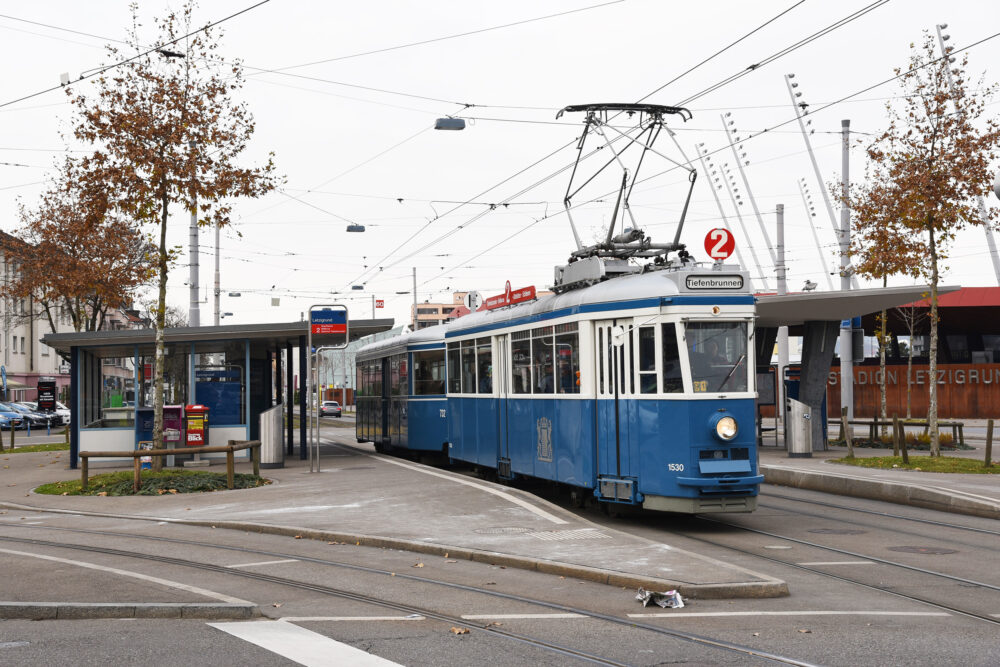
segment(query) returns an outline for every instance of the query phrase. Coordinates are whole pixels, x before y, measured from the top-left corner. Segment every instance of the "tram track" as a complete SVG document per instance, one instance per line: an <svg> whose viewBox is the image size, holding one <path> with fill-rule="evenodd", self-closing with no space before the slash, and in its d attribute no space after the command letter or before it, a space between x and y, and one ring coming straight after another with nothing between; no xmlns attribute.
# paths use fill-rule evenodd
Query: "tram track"
<svg viewBox="0 0 1000 667"><path fill-rule="evenodd" d="M816 505L829 509L830 508L876 516L884 518L896 519L940 527L996 536L1000 536L1000 531L991 530L958 524L906 516L887 512L883 512L813 500L793 497L769 492L760 494L762 498L775 498L795 502ZM759 508L786 510L786 508L764 504L758 504Z"/></svg>
<svg viewBox="0 0 1000 667"><path fill-rule="evenodd" d="M88 529L44 526L10 525L2 527L76 533L89 535L151 541L287 559L403 579L535 606L640 630L706 647L781 664L809 666L811 663L718 639L658 626L591 610L479 587L337 561L276 551L157 536L134 535ZM25 537L0 536L0 541L72 550L145 560L236 576L265 583L280 585L348 600L375 605L456 625L468 626L476 631L511 640L569 657L577 658L598 664L615 665L625 664L614 660L497 627L488 623L476 623L468 619L405 603L386 600L347 590L277 576L231 568L226 566L172 557L84 544L75 544Z"/></svg>
<svg viewBox="0 0 1000 667"><path fill-rule="evenodd" d="M760 559L842 582L889 594L895 597L929 606L996 625L1000 625L1000 619L927 598L900 592L889 587L876 585L857 579L832 573L813 567L767 555L751 550L711 540L684 532L674 532L686 539ZM698 520L772 538L791 542L808 547L874 562L941 579L965 586L972 586L1000 592L1000 586L976 581L869 555L862 553L803 540L703 516L698 516Z"/></svg>

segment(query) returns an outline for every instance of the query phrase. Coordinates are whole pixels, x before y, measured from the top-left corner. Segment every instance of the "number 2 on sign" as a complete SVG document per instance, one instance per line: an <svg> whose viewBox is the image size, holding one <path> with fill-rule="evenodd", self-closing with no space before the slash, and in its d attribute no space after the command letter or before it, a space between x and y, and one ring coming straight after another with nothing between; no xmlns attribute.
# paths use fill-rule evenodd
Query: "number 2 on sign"
<svg viewBox="0 0 1000 667"><path fill-rule="evenodd" d="M715 229L710 232L711 239L715 243L710 252L710 256L714 258L725 259L730 254L724 251L724 247L729 239L729 235L724 229Z"/></svg>

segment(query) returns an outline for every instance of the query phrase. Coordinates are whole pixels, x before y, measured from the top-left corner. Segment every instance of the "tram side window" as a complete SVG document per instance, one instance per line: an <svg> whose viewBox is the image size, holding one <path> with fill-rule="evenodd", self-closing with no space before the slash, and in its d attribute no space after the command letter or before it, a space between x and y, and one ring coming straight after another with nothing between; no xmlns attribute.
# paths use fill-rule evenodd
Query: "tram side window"
<svg viewBox="0 0 1000 667"><path fill-rule="evenodd" d="M512 333L512 356L513 368L512 389L513 393L520 394L531 393L532 380L531 375L531 343L529 330Z"/></svg>
<svg viewBox="0 0 1000 667"><path fill-rule="evenodd" d="M475 341L470 340L461 342L461 364L462 392L467 394L476 393L477 389L476 376L476 354Z"/></svg>
<svg viewBox="0 0 1000 667"><path fill-rule="evenodd" d="M372 359L372 396L382 396L382 359Z"/></svg>
<svg viewBox="0 0 1000 667"><path fill-rule="evenodd" d="M359 397L365 395L364 390L365 390L364 375L364 362L358 362L355 367L356 377L355 387L357 388L356 392Z"/></svg>
<svg viewBox="0 0 1000 667"><path fill-rule="evenodd" d="M553 344L553 328L549 326L532 330L532 360L533 365L532 374L533 378L532 393L541 394L549 394L554 393Z"/></svg>
<svg viewBox="0 0 1000 667"><path fill-rule="evenodd" d="M683 393L683 380L676 331L676 325L672 323L662 324L662 352L663 374L663 393Z"/></svg>
<svg viewBox="0 0 1000 667"><path fill-rule="evenodd" d="M580 393L580 385L579 331L577 323L559 325L555 326L555 342L557 365L557 373L556 384L558 393Z"/></svg>
<svg viewBox="0 0 1000 667"><path fill-rule="evenodd" d="M493 389L492 384L492 347L490 338L481 338L476 340L476 356L478 368L478 393L483 394L492 394Z"/></svg>
<svg viewBox="0 0 1000 667"><path fill-rule="evenodd" d="M447 354L448 376L448 393L461 393L460 351L460 345L458 342L448 343Z"/></svg>
<svg viewBox="0 0 1000 667"><path fill-rule="evenodd" d="M410 377L407 371L406 354L402 354L397 357L399 362L397 369L399 376L399 390L398 395L405 396L410 393Z"/></svg>
<svg viewBox="0 0 1000 667"><path fill-rule="evenodd" d="M644 394L657 394L657 376L655 358L655 327L640 327L638 331L639 361L639 372L640 392Z"/></svg>
<svg viewBox="0 0 1000 667"><path fill-rule="evenodd" d="M437 395L444 394L445 384L445 350L430 350L413 353L414 377L414 395Z"/></svg>

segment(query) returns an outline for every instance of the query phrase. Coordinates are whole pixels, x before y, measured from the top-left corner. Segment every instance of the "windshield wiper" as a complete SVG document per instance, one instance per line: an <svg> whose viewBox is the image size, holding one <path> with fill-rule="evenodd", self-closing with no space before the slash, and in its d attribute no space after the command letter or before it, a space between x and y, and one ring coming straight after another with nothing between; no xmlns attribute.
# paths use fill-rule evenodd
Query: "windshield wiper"
<svg viewBox="0 0 1000 667"><path fill-rule="evenodd" d="M737 369L743 362L746 357L746 353L743 353L737 360L730 371L724 379L720 384L716 391L716 392L720 392L725 385L726 385Z"/></svg>

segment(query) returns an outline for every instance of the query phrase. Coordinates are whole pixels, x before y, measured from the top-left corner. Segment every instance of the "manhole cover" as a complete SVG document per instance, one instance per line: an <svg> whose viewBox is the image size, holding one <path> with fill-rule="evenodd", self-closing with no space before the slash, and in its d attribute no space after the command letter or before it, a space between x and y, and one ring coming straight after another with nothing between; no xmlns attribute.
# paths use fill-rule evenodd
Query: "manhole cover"
<svg viewBox="0 0 1000 667"><path fill-rule="evenodd" d="M899 546L897 547L889 547L890 551L909 553L914 553L936 555L940 555L958 553L958 550L936 547L912 546Z"/></svg>
<svg viewBox="0 0 1000 667"><path fill-rule="evenodd" d="M531 529L518 527L488 527L484 528L475 529L474 532L481 534L505 535L518 534L522 534L531 532Z"/></svg>
<svg viewBox="0 0 1000 667"><path fill-rule="evenodd" d="M856 529L844 529L823 528L819 529L812 529L807 532L818 534L849 535L858 535L866 533L867 531Z"/></svg>

